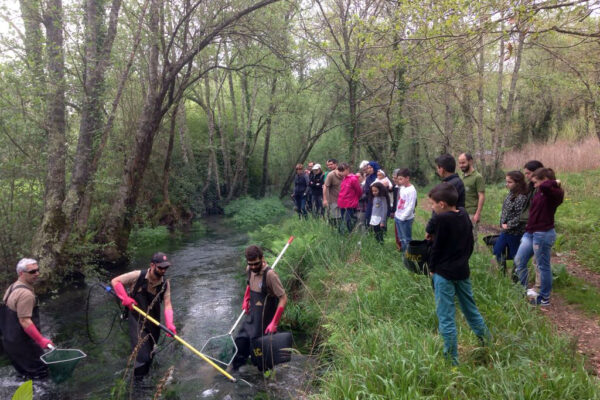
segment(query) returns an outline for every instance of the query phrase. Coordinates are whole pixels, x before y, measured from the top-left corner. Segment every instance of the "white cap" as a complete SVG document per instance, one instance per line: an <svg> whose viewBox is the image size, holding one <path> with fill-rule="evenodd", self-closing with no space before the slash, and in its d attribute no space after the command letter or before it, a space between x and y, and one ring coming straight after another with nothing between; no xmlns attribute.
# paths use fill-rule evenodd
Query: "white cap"
<svg viewBox="0 0 600 400"><path fill-rule="evenodd" d="M312 170L314 170L321 169L321 165L317 163L318 164L314 164L314 167L313 165Z"/></svg>
<svg viewBox="0 0 600 400"><path fill-rule="evenodd" d="M370 161L364 160L359 164L359 168L361 169L367 166L369 162Z"/></svg>

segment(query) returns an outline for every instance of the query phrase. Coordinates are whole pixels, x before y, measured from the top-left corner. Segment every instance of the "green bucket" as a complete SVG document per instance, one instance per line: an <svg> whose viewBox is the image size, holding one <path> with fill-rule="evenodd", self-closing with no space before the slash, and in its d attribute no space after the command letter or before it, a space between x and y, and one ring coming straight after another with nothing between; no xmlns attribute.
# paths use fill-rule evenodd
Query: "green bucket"
<svg viewBox="0 0 600 400"><path fill-rule="evenodd" d="M71 375L80 359L86 358L86 354L82 351L77 349L58 349L56 348L39 357L48 367L51 378L55 383L60 383L68 379Z"/></svg>

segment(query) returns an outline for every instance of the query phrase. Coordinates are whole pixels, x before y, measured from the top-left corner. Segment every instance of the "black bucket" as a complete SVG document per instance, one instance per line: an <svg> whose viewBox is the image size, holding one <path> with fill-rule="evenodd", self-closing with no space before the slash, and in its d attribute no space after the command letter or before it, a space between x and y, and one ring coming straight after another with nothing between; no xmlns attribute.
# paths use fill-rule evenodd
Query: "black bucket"
<svg viewBox="0 0 600 400"><path fill-rule="evenodd" d="M498 234L494 235L490 235L483 237L483 241L487 247L493 250L494 247L500 235L496 235Z"/></svg>
<svg viewBox="0 0 600 400"><path fill-rule="evenodd" d="M427 275L429 274L428 262L430 249L430 241L424 240L411 240L406 250L404 257L404 264L406 268L415 273Z"/></svg>
<svg viewBox="0 0 600 400"><path fill-rule="evenodd" d="M279 333L266 335L260 337L252 340L251 357L252 362L261 371L271 370L275 365L290 361L291 357L292 335L290 332L277 332Z"/></svg>

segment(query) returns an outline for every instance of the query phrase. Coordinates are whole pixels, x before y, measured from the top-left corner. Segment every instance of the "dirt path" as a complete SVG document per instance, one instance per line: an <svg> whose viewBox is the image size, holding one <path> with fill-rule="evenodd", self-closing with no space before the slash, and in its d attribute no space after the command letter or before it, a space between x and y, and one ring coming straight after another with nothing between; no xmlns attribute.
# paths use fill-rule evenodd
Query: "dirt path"
<svg viewBox="0 0 600 400"><path fill-rule="evenodd" d="M575 306L567 304L560 296L553 294L551 305L547 307L540 307L540 311L550 320L555 327L558 333L565 334L577 341L577 352L586 356L586 366L590 373L600 377L600 327L598 318L591 318L585 315L579 310Z"/></svg>

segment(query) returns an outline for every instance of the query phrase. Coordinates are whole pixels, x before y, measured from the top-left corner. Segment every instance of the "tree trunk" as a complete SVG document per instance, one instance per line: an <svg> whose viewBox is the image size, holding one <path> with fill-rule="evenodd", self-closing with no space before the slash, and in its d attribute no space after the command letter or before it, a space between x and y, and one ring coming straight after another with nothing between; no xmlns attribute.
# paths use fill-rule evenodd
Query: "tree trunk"
<svg viewBox="0 0 600 400"><path fill-rule="evenodd" d="M86 187L96 170L92 169L94 145L98 140L105 128L104 115L105 74L108 67L112 47L117 30L118 17L121 5L121 0L114 0L111 8L109 25L106 38L103 39L105 29L103 3L98 0L86 0L85 5L86 11L85 42L85 58L83 90L84 97L81 112L78 142L72 173L71 182L63 206L66 219L66 225L61 237L61 246L65 245L78 216Z"/></svg>
<svg viewBox="0 0 600 400"><path fill-rule="evenodd" d="M177 116L179 107L179 103L176 103L172 110L169 131L169 139L165 161L163 169L162 186L163 198L163 203L167 205L170 204L169 187L169 182L171 161L174 144L175 133L176 131Z"/></svg>
<svg viewBox="0 0 600 400"><path fill-rule="evenodd" d="M501 36L500 41L500 50L498 60L497 91L496 105L495 124L492 140L492 153L493 159L492 170L488 172L490 176L494 176L499 167L500 161L499 157L500 153L501 137L503 130L502 126L505 120L504 113L504 109L502 105L503 95L503 81L504 77L503 73L504 65L504 36ZM501 24L501 26L501 32L503 29Z"/></svg>
<svg viewBox="0 0 600 400"><path fill-rule="evenodd" d="M164 92L160 92L158 76L159 46L158 41L154 40L151 45L148 60L148 87L143 109L139 119L132 155L128 159L122 177L121 183L116 197L100 231L96 238L97 242L106 244L103 250L106 262L119 264L126 261L126 253L129 236L132 227L131 220L134 213L141 183L150 155L155 135L159 128L164 112L162 108ZM151 0L149 27L151 32L159 32L158 0Z"/></svg>
<svg viewBox="0 0 600 400"><path fill-rule="evenodd" d="M44 73L43 56L43 43L44 39L41 27L42 18L41 17L41 6L39 0L19 0L20 8L25 30L25 37L24 41L26 58L28 66L33 76L38 94L43 97L45 83L46 81Z"/></svg>
<svg viewBox="0 0 600 400"><path fill-rule="evenodd" d="M477 137L479 145L479 156L481 171L484 175L487 173L486 160L486 149L484 139L484 108L485 104L484 93L484 54L485 52L484 37L481 33L479 41L479 53L478 72L477 95L478 100L477 111Z"/></svg>
<svg viewBox="0 0 600 400"><path fill-rule="evenodd" d="M33 242L33 252L38 258L40 266L44 268L55 269L59 267L60 250L58 247L60 234L65 227L65 217L62 211L62 206L65 196L66 146L66 125L64 64L63 41L63 17L62 0L50 0L46 11L44 24L46 28L48 84L46 103L48 108L45 120L48 142L48 155L44 199L44 215Z"/></svg>
<svg viewBox="0 0 600 400"><path fill-rule="evenodd" d="M266 125L263 154L262 165L262 179L260 189L260 196L263 197L266 195L266 190L268 183L268 174L269 170L268 165L268 158L272 125L272 118L275 112L276 108L275 96L277 85L277 76L275 76L272 81Z"/></svg>

